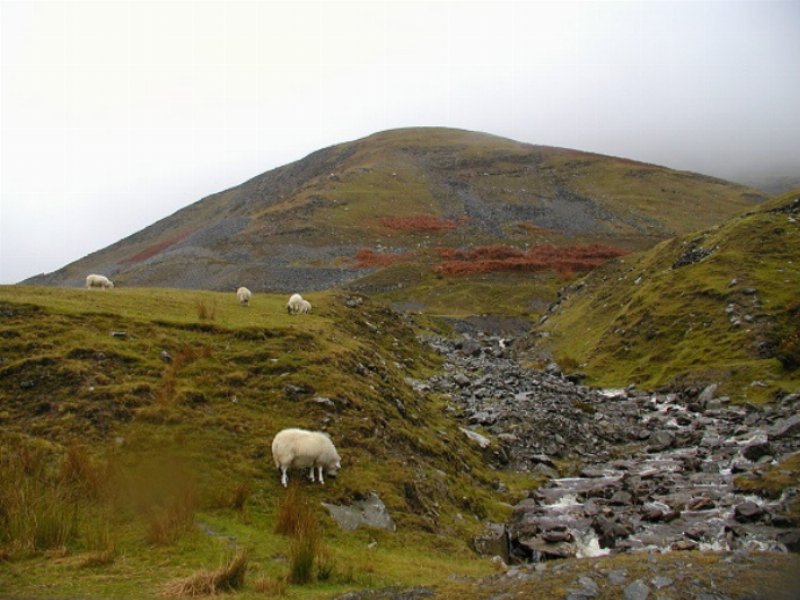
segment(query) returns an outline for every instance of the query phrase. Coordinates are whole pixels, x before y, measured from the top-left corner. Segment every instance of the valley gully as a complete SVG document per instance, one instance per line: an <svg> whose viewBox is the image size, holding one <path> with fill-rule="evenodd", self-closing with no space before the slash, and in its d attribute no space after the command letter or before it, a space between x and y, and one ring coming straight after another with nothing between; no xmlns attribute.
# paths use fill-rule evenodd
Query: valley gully
<svg viewBox="0 0 800 600"><path fill-rule="evenodd" d="M548 481L515 506L509 523L492 525L474 542L478 551L501 556L507 562L534 562L560 558L597 556L614 552L705 550L726 552L777 551L800 551L800 531L787 516L790 501L800 493L797 487L789 487L774 499L736 490L735 476L759 473L800 450L800 395L794 393L767 407L733 405L715 394L716 385L698 392L650 393L635 389L603 390L582 386L563 376L555 363L540 371L522 368L513 357L511 340L472 332L455 341L437 337L424 340L446 357L445 372L421 386L449 395L451 412L463 422L463 431L482 447L496 468L525 472ZM575 477L560 477L555 467L574 464Z"/></svg>

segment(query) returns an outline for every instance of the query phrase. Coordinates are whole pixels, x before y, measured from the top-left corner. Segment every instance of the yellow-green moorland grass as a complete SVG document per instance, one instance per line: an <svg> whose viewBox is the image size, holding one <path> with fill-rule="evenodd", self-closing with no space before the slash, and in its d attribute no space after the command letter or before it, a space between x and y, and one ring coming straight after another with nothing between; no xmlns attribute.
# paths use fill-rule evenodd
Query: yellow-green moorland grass
<svg viewBox="0 0 800 600"><path fill-rule="evenodd" d="M344 503L375 490L398 524L398 532L340 531L325 513L314 513L320 536L307 585L287 584L289 595L301 587L306 598L347 590L353 586L428 583L452 573L473 574L488 572L490 567L469 550L470 536L481 528L480 518L505 519L512 496L492 493L498 478L444 412L444 398L416 393L406 379L426 377L437 369L439 359L417 343L411 323L368 300L354 310L333 294L308 294L316 309L313 315L287 316L284 297L264 295L246 311L227 294L193 291L118 288L102 294L85 290L0 286L0 458L1 468L0 549L8 559L0 570L0 588L12 594L35 597L45 584L49 595L132 598L158 594L178 575L206 571L232 544L248 550L248 581L289 581L292 540L274 531L284 493L270 456L271 437L286 425L328 430L343 458L341 476L322 485L299 483L311 506L324 502ZM214 322L197 318L197 299L217 307ZM257 594L253 584L245 582L239 594ZM416 481L411 497L407 484Z"/></svg>

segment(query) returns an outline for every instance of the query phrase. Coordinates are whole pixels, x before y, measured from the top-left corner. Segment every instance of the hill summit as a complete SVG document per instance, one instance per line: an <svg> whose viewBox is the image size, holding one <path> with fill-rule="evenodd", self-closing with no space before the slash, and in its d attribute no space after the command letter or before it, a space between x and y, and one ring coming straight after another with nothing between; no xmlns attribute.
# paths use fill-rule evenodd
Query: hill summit
<svg viewBox="0 0 800 600"><path fill-rule="evenodd" d="M671 236L710 226L765 198L756 190L710 177L628 160L566 149L531 145L482 133L442 128L413 128L388 131L319 150L298 161L264 173L236 187L208 196L124 239L53 272L28 279L29 283L78 287L88 272L104 273L121 285L229 290L245 284L254 291L320 290L355 281L399 260L436 267L436 249L456 250L498 244L525 249L538 244L604 244L627 249L643 249Z"/></svg>

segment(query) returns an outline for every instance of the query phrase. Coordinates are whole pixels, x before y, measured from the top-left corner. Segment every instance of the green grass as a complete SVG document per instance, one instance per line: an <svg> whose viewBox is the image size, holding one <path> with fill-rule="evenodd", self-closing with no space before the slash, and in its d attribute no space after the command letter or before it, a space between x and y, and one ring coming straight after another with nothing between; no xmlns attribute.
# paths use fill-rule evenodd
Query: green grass
<svg viewBox="0 0 800 600"><path fill-rule="evenodd" d="M514 479L506 496L493 493L494 481L506 477L490 470L445 413L443 398L418 396L404 380L424 377L436 371L440 358L416 343L413 324L369 300L357 309L347 308L335 293L309 294L315 313L305 316L287 316L284 296L255 294L249 308L240 307L232 293L120 288L109 291L0 286L0 463L17 476L0 477L0 589L9 594L30 597L136 597L159 594L169 582L220 568L230 557L231 546L248 550L248 572L240 597L258 597L255 583L273 581L278 588L288 574L289 542L273 529L283 494L269 450L272 435L285 426L324 428L331 433L344 460L340 477L324 486L301 484L311 503L342 503L376 490L397 524L397 533L360 530L342 533L325 513L318 513L324 547L323 577L287 588L288 597L318 597L360 586L435 583L450 574L477 575L488 572L488 564L471 553L469 541L484 519L504 520L511 501L524 493L525 481ZM29 494L43 498L37 518L20 509ZM35 478L18 452L41 456ZM198 302L214 308L212 319L198 315ZM332 399L335 409L314 401L317 396ZM36 520L47 528L38 534L28 526Z"/></svg>
<svg viewBox="0 0 800 600"><path fill-rule="evenodd" d="M797 391L800 377L796 368L787 368L779 359L778 348L797 353L791 341L796 334L797 291L800 278L800 233L786 213L769 210L786 203L797 194L783 197L756 211L731 219L722 226L662 243L647 252L622 258L592 273L570 291L569 298L542 328L550 335L547 344L561 364L588 374L592 383L613 387L633 382L650 389L663 385L702 385L716 381L723 384L720 392L740 401L765 402L777 394ZM673 269L674 262L693 245L714 251L705 260ZM741 324L731 325L731 316L739 316Z"/></svg>

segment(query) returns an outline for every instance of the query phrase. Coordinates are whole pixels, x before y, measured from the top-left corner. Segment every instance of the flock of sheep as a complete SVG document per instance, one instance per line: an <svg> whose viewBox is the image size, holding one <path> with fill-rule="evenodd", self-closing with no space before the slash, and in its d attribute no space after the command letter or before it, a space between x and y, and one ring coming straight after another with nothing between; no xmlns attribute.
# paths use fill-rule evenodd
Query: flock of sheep
<svg viewBox="0 0 800 600"><path fill-rule="evenodd" d="M285 488L288 484L288 471L293 468L298 469L309 469L309 478L312 483L316 481L324 485L323 472L332 477L336 476L341 466L341 459L332 441L327 433L296 428L287 428L277 433L272 442L272 453L275 464L281 475L281 483ZM310 314L312 305L299 294L295 293L289 299L286 306L288 314ZM91 274L86 277L86 288L112 289L115 284L104 275ZM240 305L249 306L252 295L251 291L245 287L239 287L235 293Z"/></svg>
<svg viewBox="0 0 800 600"><path fill-rule="evenodd" d="M303 299L299 292L291 295L286 306L288 314L292 315L297 314L310 314L312 307L309 301ZM85 286L88 289L94 288L109 289L114 288L114 283L105 276L97 274L91 274L86 277ZM236 292L236 296L239 302L243 306L249 306L250 301L253 293L246 287L239 287Z"/></svg>

